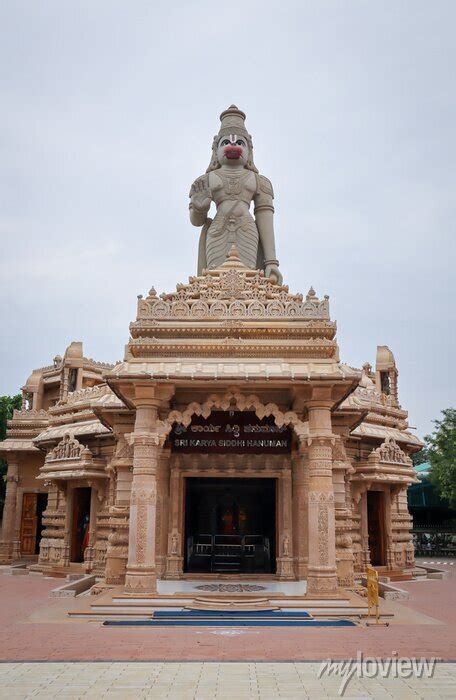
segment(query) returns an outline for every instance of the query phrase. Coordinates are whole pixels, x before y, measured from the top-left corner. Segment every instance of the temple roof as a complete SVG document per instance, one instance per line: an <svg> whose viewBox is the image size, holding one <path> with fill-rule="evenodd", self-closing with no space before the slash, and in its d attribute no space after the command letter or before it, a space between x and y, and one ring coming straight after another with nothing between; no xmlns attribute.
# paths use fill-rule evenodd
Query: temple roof
<svg viewBox="0 0 456 700"><path fill-rule="evenodd" d="M97 419L93 419L91 420L71 423L71 422L56 426L50 426L36 437L33 442L37 444L47 441L61 439L68 433L71 437L78 436L86 436L98 434L106 434L112 432Z"/></svg>

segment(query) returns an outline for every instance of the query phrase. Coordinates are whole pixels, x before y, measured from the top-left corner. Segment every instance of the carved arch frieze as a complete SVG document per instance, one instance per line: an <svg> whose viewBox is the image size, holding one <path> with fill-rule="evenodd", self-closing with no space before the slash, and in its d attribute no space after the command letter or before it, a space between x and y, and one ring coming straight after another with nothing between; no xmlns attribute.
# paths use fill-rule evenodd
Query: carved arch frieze
<svg viewBox="0 0 456 700"><path fill-rule="evenodd" d="M213 410L221 410L226 411L234 409L241 411L254 411L260 420L266 417L273 416L277 427L291 426L299 439L304 440L308 435L308 426L298 416L294 411L283 412L275 403L264 404L256 394L245 395L236 388L231 388L223 394L211 394L204 403L193 402L189 404L185 410L181 411L174 410L169 413L168 417L157 426L159 435L162 440L170 432L174 423L178 423L188 427L194 415L201 416L208 418Z"/></svg>

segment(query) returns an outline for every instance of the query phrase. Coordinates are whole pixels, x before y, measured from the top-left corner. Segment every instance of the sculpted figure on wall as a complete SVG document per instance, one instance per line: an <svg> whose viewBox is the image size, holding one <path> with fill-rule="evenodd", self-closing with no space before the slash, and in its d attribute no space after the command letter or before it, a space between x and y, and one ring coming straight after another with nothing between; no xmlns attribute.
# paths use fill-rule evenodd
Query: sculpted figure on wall
<svg viewBox="0 0 456 700"><path fill-rule="evenodd" d="M198 260L198 275L202 274L203 269L214 269L223 264L233 244L236 245L241 260L248 268L265 270L265 276L282 284L282 278L276 257L273 221L273 189L269 180L258 172L254 164L252 140L245 127L245 114L233 105L221 114L221 129L213 141L211 161L206 173L193 182L190 193L190 221L195 226L202 227L200 238ZM207 216L212 202L217 206L214 220ZM254 218L250 212L250 204L254 202Z"/></svg>

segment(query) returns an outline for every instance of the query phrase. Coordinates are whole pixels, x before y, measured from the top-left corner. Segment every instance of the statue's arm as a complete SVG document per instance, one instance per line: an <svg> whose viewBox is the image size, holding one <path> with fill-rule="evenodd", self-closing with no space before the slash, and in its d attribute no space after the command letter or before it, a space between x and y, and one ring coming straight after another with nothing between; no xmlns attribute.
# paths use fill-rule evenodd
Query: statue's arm
<svg viewBox="0 0 456 700"><path fill-rule="evenodd" d="M205 174L197 179L192 185L189 196L190 196L190 202L189 206L191 223L195 226L201 226L205 224L207 219L207 214L211 205L211 191L209 185L209 175Z"/></svg>
<svg viewBox="0 0 456 700"><path fill-rule="evenodd" d="M254 199L254 213L257 226L264 253L265 263L265 272L268 277L272 274L276 277L278 282L281 283L281 276L278 270L278 263L276 255L275 241L273 221L274 210L273 201L274 194L271 182L265 177L259 174L258 178L259 184Z"/></svg>

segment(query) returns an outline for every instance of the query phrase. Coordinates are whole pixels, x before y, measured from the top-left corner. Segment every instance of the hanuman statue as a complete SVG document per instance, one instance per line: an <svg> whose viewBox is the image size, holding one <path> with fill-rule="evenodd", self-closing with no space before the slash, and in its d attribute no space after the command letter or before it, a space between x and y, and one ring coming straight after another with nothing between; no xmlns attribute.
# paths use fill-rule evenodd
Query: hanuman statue
<svg viewBox="0 0 456 700"><path fill-rule="evenodd" d="M265 276L281 284L282 278L276 257L273 223L273 189L270 181L259 173L254 164L252 140L245 127L245 114L233 105L220 114L221 126L218 135L213 138L212 157L206 173L193 182L190 193L190 221L195 226L202 226L200 238L198 260L198 275L202 274L203 269L214 269L224 263L233 244L237 249L241 260L247 268L264 270ZM215 219L208 218L208 213L213 200L216 206ZM254 218L249 211L253 199L254 203Z"/></svg>

